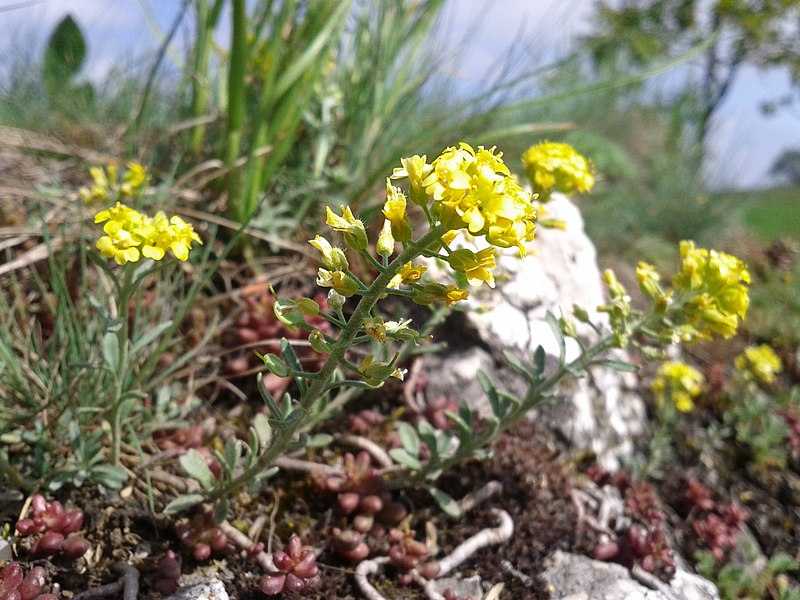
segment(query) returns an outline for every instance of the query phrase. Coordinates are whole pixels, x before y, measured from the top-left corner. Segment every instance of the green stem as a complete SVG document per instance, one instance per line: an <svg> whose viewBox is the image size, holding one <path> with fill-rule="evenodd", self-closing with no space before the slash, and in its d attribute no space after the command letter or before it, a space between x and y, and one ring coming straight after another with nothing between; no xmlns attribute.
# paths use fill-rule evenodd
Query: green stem
<svg viewBox="0 0 800 600"><path fill-rule="evenodd" d="M129 339L129 312L130 302L135 289L133 278L136 265L131 262L124 267L122 284L120 284L118 312L117 316L121 327L116 331L118 348L118 371L115 375L115 391L112 410L112 461L115 467L120 467L122 428L122 417L121 412L123 396L126 391L126 382L128 381L129 369L128 343Z"/></svg>
<svg viewBox="0 0 800 600"><path fill-rule="evenodd" d="M239 169L234 168L240 152L242 132L245 114L245 74L247 66L246 0L232 0L231 4L232 24L232 37L227 89L228 101L228 109L226 151L225 165L232 170L228 173L227 186L229 209L234 220L241 223L247 215L242 209L242 199L240 195L240 184L241 174Z"/></svg>
<svg viewBox="0 0 800 600"><path fill-rule="evenodd" d="M364 322L394 276L403 265L417 257L431 245L438 242L445 231L444 226L438 225L431 229L416 242L409 244L372 283L359 302L336 342L332 347L328 358L299 404L306 416L286 427L277 430L269 447L250 467L243 470L239 475L223 485L208 493L208 499L212 501L232 493L255 478L260 473L272 465L299 431L303 430L306 424L311 418L311 409L326 392L326 388L335 371L345 360L345 355L352 345Z"/></svg>

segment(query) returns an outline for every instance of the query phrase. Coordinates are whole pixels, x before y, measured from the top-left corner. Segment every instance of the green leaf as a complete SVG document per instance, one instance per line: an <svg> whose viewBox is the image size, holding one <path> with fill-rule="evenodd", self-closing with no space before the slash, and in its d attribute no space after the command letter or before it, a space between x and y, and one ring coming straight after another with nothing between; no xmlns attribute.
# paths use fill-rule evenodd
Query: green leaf
<svg viewBox="0 0 800 600"><path fill-rule="evenodd" d="M137 340L133 344L132 349L132 353L135 354L147 347L151 343L157 339L163 332L171 326L173 322L171 319L167 321L159 324L145 333Z"/></svg>
<svg viewBox="0 0 800 600"><path fill-rule="evenodd" d="M563 333L557 319L550 311L546 312L545 319L551 330L552 331L558 345L559 351L559 366L564 366L566 359L566 345Z"/></svg>
<svg viewBox="0 0 800 600"><path fill-rule="evenodd" d="M528 382L534 382L534 377L528 365L526 365L515 355L508 351L504 350L502 353L504 359L512 368L523 376Z"/></svg>
<svg viewBox="0 0 800 600"><path fill-rule="evenodd" d="M414 427L408 423L403 421L397 421L396 426L397 432L403 447L412 457L419 457L420 448L421 444L419 435Z"/></svg>
<svg viewBox="0 0 800 600"><path fill-rule="evenodd" d="M457 501L443 491L433 486L429 491L434 500L444 513L452 518L460 518L463 513Z"/></svg>
<svg viewBox="0 0 800 600"><path fill-rule="evenodd" d="M120 366L120 356L119 337L114 333L109 331L104 335L102 348L104 361L109 370L119 377L125 376L119 372Z"/></svg>
<svg viewBox="0 0 800 600"><path fill-rule="evenodd" d="M263 381L263 373L257 373L257 387L259 392L274 418L278 418L282 415L272 396L266 387Z"/></svg>
<svg viewBox="0 0 800 600"><path fill-rule="evenodd" d="M797 571L799 567L796 559L792 556L786 553L778 552L770 558L767 569L772 576L782 573Z"/></svg>
<svg viewBox="0 0 800 600"><path fill-rule="evenodd" d="M302 366L294 350L289 341L284 338L281 341L281 352L285 361L291 370L296 373L299 373L303 371ZM304 378L299 376L295 378L301 398L304 398L308 392L308 385Z"/></svg>
<svg viewBox="0 0 800 600"><path fill-rule="evenodd" d="M422 465L418 459L410 454L403 448L393 448L389 450L389 454L392 459L399 464L404 466L414 471L419 471L422 469Z"/></svg>
<svg viewBox="0 0 800 600"><path fill-rule="evenodd" d="M241 449L240 442L235 438L229 437L224 444L223 463L228 467L231 472L235 469L241 455Z"/></svg>
<svg viewBox="0 0 800 600"><path fill-rule="evenodd" d="M210 489L214 484L216 480L213 474L208 467L205 457L195 449L191 449L178 459L185 472L191 477L199 482L203 488Z"/></svg>
<svg viewBox="0 0 800 600"><path fill-rule="evenodd" d="M446 416L455 423L459 431L459 439L462 444L468 444L471 440L472 436L471 423L463 419L462 416L451 411L445 411Z"/></svg>
<svg viewBox="0 0 800 600"><path fill-rule="evenodd" d="M182 495L171 502L165 507L164 512L166 514L176 514L193 507L203 502L205 498L199 494L188 494L186 495Z"/></svg>
<svg viewBox="0 0 800 600"><path fill-rule="evenodd" d="M227 497L223 497L216 502L213 509L213 514L215 522L219 524L226 520L229 511L230 505L229 499Z"/></svg>
<svg viewBox="0 0 800 600"><path fill-rule="evenodd" d="M263 448L267 446L271 438L271 429L268 418L262 413L257 413L254 418L252 425L258 437L260 447Z"/></svg>
<svg viewBox="0 0 800 600"><path fill-rule="evenodd" d="M454 434L453 434L448 431L439 431L436 437L436 442L435 453L437 456L446 458L454 454L456 450L454 447L451 451L452 443L455 438Z"/></svg>
<svg viewBox="0 0 800 600"><path fill-rule="evenodd" d="M330 434L321 433L310 436L305 445L308 448L321 448L329 445L333 441L333 437Z"/></svg>
<svg viewBox="0 0 800 600"><path fill-rule="evenodd" d="M601 359L591 362L592 365L608 367L620 372L639 372L639 366L633 364L625 361L610 359Z"/></svg>
<svg viewBox="0 0 800 600"><path fill-rule="evenodd" d="M498 416L500 416L500 404L497 390L490 378L482 369L477 372L477 378L480 385L486 395L493 413Z"/></svg>
<svg viewBox="0 0 800 600"><path fill-rule="evenodd" d="M85 41L80 29L72 17L68 14L55 28L48 41L43 63L43 79L50 92L55 92L60 87L67 87L70 79L79 71L85 57L86 49Z"/></svg>
<svg viewBox="0 0 800 600"><path fill-rule="evenodd" d="M120 469L107 465L98 465L91 469L92 480L112 490L119 490L128 479L127 473Z"/></svg>
<svg viewBox="0 0 800 600"><path fill-rule="evenodd" d="M534 372L537 377L541 377L544 373L546 365L546 354L545 350L543 346L539 345L536 349L534 353Z"/></svg>

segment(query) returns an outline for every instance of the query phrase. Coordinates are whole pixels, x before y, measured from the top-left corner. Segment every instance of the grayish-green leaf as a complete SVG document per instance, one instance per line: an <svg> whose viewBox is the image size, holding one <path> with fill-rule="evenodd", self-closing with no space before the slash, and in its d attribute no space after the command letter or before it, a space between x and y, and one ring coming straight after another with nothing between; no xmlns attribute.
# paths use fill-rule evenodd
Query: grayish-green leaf
<svg viewBox="0 0 800 600"><path fill-rule="evenodd" d="M203 488L210 489L215 484L215 478L213 474L210 470L207 464L206 459L200 452L195 449L191 449L179 458L180 464L188 475L199 482Z"/></svg>
<svg viewBox="0 0 800 600"><path fill-rule="evenodd" d="M188 494L186 495L182 495L171 502L165 507L164 512L166 514L176 514L193 507L203 502L205 498L199 494Z"/></svg>
<svg viewBox="0 0 800 600"><path fill-rule="evenodd" d="M461 517L463 513L457 501L443 491L433 486L429 491L434 500L444 513L452 518L456 519Z"/></svg>

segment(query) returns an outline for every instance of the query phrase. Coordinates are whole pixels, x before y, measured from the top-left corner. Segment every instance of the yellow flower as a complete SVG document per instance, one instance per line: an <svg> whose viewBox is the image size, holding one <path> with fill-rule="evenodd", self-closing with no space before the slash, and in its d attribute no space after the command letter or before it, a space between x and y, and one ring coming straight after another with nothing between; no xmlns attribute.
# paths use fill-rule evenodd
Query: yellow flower
<svg viewBox="0 0 800 600"><path fill-rule="evenodd" d="M702 392L705 381L702 373L682 361L666 362L661 365L651 386L651 390L660 406L664 406L667 400L671 400L680 412L690 412L694 406L693 399L699 396Z"/></svg>
<svg viewBox="0 0 800 600"><path fill-rule="evenodd" d="M104 168L96 166L90 168L89 172L93 182L93 187L83 187L79 190L79 194L85 203L106 203L110 200L117 199L123 199L139 194L149 183L150 177L145 167L138 163L132 162L127 165L127 170L123 175L121 185L119 181L117 168L114 164Z"/></svg>
<svg viewBox="0 0 800 600"><path fill-rule="evenodd" d="M141 256L155 260L161 260L168 248L180 261L186 261L193 241L202 244L201 239L192 226L176 215L168 220L165 214L160 211L152 219L118 202L114 207L98 212L95 216L95 223L105 223L103 229L106 235L101 237L96 244L102 255L108 258L113 258L119 265L138 261Z"/></svg>
<svg viewBox="0 0 800 600"><path fill-rule="evenodd" d="M401 284L409 284L419 281L427 269L427 267L420 265L414 265L410 262L407 262L399 269L397 273L390 281L387 287L392 288L397 288Z"/></svg>
<svg viewBox="0 0 800 600"><path fill-rule="evenodd" d="M736 368L743 376L747 380L755 380L767 384L774 382L778 373L782 371L782 364L780 359L775 353L770 346L766 344L756 346L749 346L736 358L734 363Z"/></svg>
<svg viewBox="0 0 800 600"><path fill-rule="evenodd" d="M354 295L359 290L358 283L346 273L342 271L330 271L321 267L318 272L317 284L322 287L330 287L343 296L348 298Z"/></svg>
<svg viewBox="0 0 800 600"><path fill-rule="evenodd" d="M715 251L698 248L690 241L684 241L680 243L681 269L673 278L673 286L683 303L682 324L695 328L695 337L699 339L709 339L715 334L728 338L736 333L739 320L744 318L749 304L748 287L750 277L745 264L734 256Z"/></svg>
<svg viewBox="0 0 800 600"><path fill-rule="evenodd" d="M406 213L406 199L399 188L393 186L387 179L387 198L382 212L385 217L391 224L392 234L395 240L402 242L407 242L411 240L412 232L408 217Z"/></svg>
<svg viewBox="0 0 800 600"><path fill-rule="evenodd" d="M322 263L325 268L331 270L346 270L350 267L345 254L340 248L332 247L329 241L323 237L318 235L312 240L308 242L322 254Z"/></svg>
<svg viewBox="0 0 800 600"><path fill-rule="evenodd" d="M425 305L441 301L445 302L446 308L457 302L468 298L469 292L452 285L447 286L443 284L431 282L415 286L413 291L412 300L417 304Z"/></svg>
<svg viewBox="0 0 800 600"><path fill-rule="evenodd" d="M344 205L340 205L342 216L336 215L329 207L325 207L327 215L326 224L335 230L341 232L348 247L358 251L366 250L368 244L368 240L363 222L355 218L350 208Z"/></svg>
<svg viewBox="0 0 800 600"><path fill-rule="evenodd" d="M492 289L495 285L495 281L491 269L495 269L495 251L493 247L489 247L475 253L468 249L458 249L451 253L447 258L449 264L454 270L465 274L470 285L480 286L485 281Z"/></svg>
<svg viewBox="0 0 800 600"><path fill-rule="evenodd" d="M641 290L643 294L652 299L656 299L662 297L664 293L659 284L660 276L653 265L642 261L638 265L636 271L636 276Z"/></svg>
<svg viewBox="0 0 800 600"><path fill-rule="evenodd" d="M565 193L570 193L576 191L583 193L590 191L594 184L595 180L591 163L581 155L571 146L564 143L544 142L530 147L523 155L522 160L528 177L535 192L539 193L539 198L544 201L548 200L552 191L559 191Z"/></svg>
<svg viewBox="0 0 800 600"><path fill-rule="evenodd" d="M423 181L429 174L433 167L426 163L426 156L413 155L415 156L401 159L402 168L394 168L391 179L398 179L407 178L409 181L409 188L411 201L420 206L425 206L428 202L428 196L424 186Z"/></svg>
<svg viewBox="0 0 800 600"><path fill-rule="evenodd" d="M146 167L136 162L130 162L127 166L127 170L123 177L123 182L120 188L120 192L121 196L132 196L137 194L149 184L150 176L147 171Z"/></svg>
<svg viewBox="0 0 800 600"><path fill-rule="evenodd" d="M521 256L525 254L524 243L532 241L534 235L536 214L530 195L516 183L502 159L502 153L495 154L495 148L487 149L479 146L477 151L463 141L458 148L450 147L432 162L431 170L422 182L426 192L433 200L431 212L448 230L458 230L466 227L474 236L484 236L491 245L504 248L516 246Z"/></svg>

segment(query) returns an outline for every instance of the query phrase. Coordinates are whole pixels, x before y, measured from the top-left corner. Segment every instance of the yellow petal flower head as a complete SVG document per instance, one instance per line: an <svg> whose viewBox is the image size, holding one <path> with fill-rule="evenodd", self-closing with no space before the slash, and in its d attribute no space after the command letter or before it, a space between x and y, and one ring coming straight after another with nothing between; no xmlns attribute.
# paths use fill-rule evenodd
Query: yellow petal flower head
<svg viewBox="0 0 800 600"><path fill-rule="evenodd" d="M673 361L661 365L651 386L651 390L660 406L664 406L667 400L671 401L680 412L690 412L694 406L693 399L697 397L703 392L704 378L700 372L683 362Z"/></svg>
<svg viewBox="0 0 800 600"><path fill-rule="evenodd" d="M745 264L734 256L715 251L696 247L692 241L684 241L680 243L681 269L673 278L673 286L680 299L685 301L683 309L683 324L694 327L697 339L710 339L713 334L728 338L736 333L739 320L745 317L749 303L748 286L750 277Z"/></svg>
<svg viewBox="0 0 800 600"><path fill-rule="evenodd" d="M501 153L495 154L495 148L487 149L479 146L477 151L463 141L458 148L450 147L433 161L431 171L423 181L426 192L433 200L432 213L448 230L458 230L466 227L474 236L484 236L491 245L504 248L515 245L523 256L525 252L524 243L532 241L534 234L536 214L530 195L512 178L508 169L503 162Z"/></svg>
<svg viewBox="0 0 800 600"><path fill-rule="evenodd" d="M127 166L127 170L123 176L123 182L119 189L122 196L133 196L139 193L149 185L150 177L146 167L137 162L130 162Z"/></svg>
<svg viewBox="0 0 800 600"><path fill-rule="evenodd" d="M118 202L115 206L95 214L95 223L105 223L103 229L106 235L99 239L96 246L104 257L113 259L120 265L138 261L140 257L140 247L146 239L148 230L148 220L146 216Z"/></svg>
<svg viewBox="0 0 800 600"><path fill-rule="evenodd" d="M332 247L329 241L323 237L318 235L312 240L308 242L322 254L322 263L325 268L331 270L346 270L350 268L345 253L339 248Z"/></svg>
<svg viewBox="0 0 800 600"><path fill-rule="evenodd" d="M387 180L387 198L382 212L385 217L391 224L392 234L395 240L402 242L407 242L411 240L412 232L408 217L406 213L407 202L405 197L399 188L392 186L389 180Z"/></svg>
<svg viewBox="0 0 800 600"><path fill-rule="evenodd" d="M476 253L468 249L458 249L451 253L447 258L449 264L454 270L465 274L470 285L478 286L485 282L490 288L495 288L495 282L493 274L491 270L496 267L495 258L495 251L493 247L488 247Z"/></svg>
<svg viewBox="0 0 800 600"><path fill-rule="evenodd" d="M340 208L342 216L336 215L329 207L325 207L327 215L326 224L335 230L342 233L347 246L357 251L361 251L366 249L368 244L368 240L363 222L355 218L349 206L341 205Z"/></svg>
<svg viewBox="0 0 800 600"><path fill-rule="evenodd" d="M534 190L542 201L548 200L552 191L559 191L567 194L576 191L582 193L590 191L595 182L592 165L569 144L552 142L544 142L530 147L523 155L522 160L528 177Z"/></svg>
<svg viewBox="0 0 800 600"><path fill-rule="evenodd" d="M415 286L413 292L412 299L416 304L425 305L431 304L435 302L445 302L446 307L449 307L457 302L468 298L469 292L452 285L447 285L431 282Z"/></svg>
<svg viewBox="0 0 800 600"><path fill-rule="evenodd" d="M427 267L420 265L415 265L411 262L407 262L399 269L396 275L392 278L387 286L389 288L398 288L400 284L408 284L418 282L427 269Z"/></svg>
<svg viewBox="0 0 800 600"><path fill-rule="evenodd" d="M186 261L192 242L203 243L192 226L179 217L175 216L168 220L165 214L160 211L152 219L118 202L114 207L98 212L95 216L95 223L105 223L103 229L106 235L98 240L97 247L106 258L114 258L119 265L138 261L141 256L155 260L161 260L168 248L179 260Z"/></svg>
<svg viewBox="0 0 800 600"><path fill-rule="evenodd" d="M737 370L741 373L745 380L754 380L762 383L769 384L775 381L777 374L782 371L782 364L780 359L775 353L770 346L766 344L756 346L748 346L735 360L734 364Z"/></svg>
<svg viewBox="0 0 800 600"><path fill-rule="evenodd" d="M398 179L407 178L409 182L410 200L421 207L427 205L429 199L424 186L423 182L434 167L426 162L426 156L413 155L415 156L401 159L402 168L394 168L391 179Z"/></svg>

